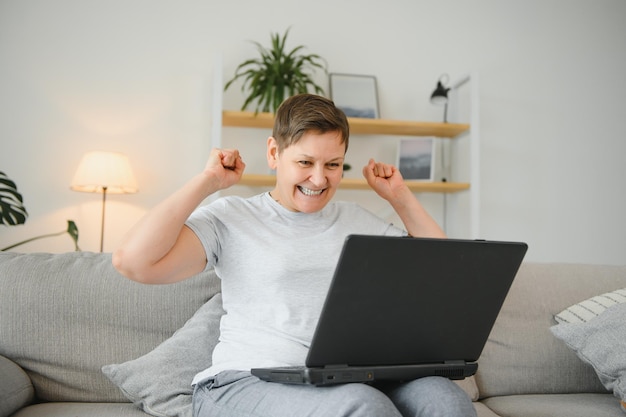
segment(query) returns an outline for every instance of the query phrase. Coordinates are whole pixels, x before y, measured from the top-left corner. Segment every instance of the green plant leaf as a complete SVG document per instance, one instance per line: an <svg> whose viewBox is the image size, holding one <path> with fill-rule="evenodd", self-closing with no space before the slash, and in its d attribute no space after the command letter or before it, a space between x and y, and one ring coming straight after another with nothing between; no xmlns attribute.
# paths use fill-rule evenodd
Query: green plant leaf
<svg viewBox="0 0 626 417"><path fill-rule="evenodd" d="M66 230L56 233L45 234L27 239L14 244L7 247L1 248L0 251L6 251L30 242L41 239L58 236L68 233L73 240L75 245L75 250L80 251L78 244L78 229L74 221L68 219L68 226Z"/></svg>
<svg viewBox="0 0 626 417"><path fill-rule="evenodd" d="M79 234L78 228L74 221L72 220L67 220L68 225L67 228L67 233L69 234L73 241L75 246L75 251L80 251L80 249L78 244Z"/></svg>
<svg viewBox="0 0 626 417"><path fill-rule="evenodd" d="M23 199L21 194L17 190L16 184L6 176L4 172L0 171L0 223L9 226L24 224L28 216L27 211L23 204Z"/></svg>
<svg viewBox="0 0 626 417"><path fill-rule="evenodd" d="M301 45L295 47L288 52L286 46L289 27L282 36L277 33L270 33L271 46L267 48L255 41L251 41L256 47L259 54L259 58L246 60L237 66L233 77L225 85L224 90L226 90L237 80L242 81L241 90L244 94L244 100L241 110L245 110L250 105L255 104L255 114L260 111L269 112L275 112L282 102L290 96L299 93L306 93L312 91L317 94L324 95L324 89L313 81L312 76L316 70L322 70L326 73L326 61L317 54L301 54L305 47Z"/></svg>
<svg viewBox="0 0 626 417"><path fill-rule="evenodd" d="M25 223L28 214L23 204L23 199L21 195L17 190L16 184L6 176L4 172L0 171L0 224L11 226ZM68 220L68 226L66 231L38 236L20 242L1 249L0 251L5 251L35 240L61 235L67 232L74 241L75 251L80 251L78 244L78 240L79 234L78 229L74 221Z"/></svg>

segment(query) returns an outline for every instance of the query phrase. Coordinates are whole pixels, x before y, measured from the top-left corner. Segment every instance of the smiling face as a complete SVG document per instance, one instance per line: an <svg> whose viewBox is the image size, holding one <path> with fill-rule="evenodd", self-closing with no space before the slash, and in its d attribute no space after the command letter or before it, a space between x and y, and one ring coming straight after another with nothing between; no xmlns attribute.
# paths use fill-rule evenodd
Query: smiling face
<svg viewBox="0 0 626 417"><path fill-rule="evenodd" d="M275 188L270 193L273 198L290 211L309 213L316 212L324 208L334 195L342 177L346 145L342 138L341 133L336 131L321 133L313 131L306 131L298 141L280 151L275 138L269 137L267 145L267 157L270 168L275 169L277 179Z"/></svg>

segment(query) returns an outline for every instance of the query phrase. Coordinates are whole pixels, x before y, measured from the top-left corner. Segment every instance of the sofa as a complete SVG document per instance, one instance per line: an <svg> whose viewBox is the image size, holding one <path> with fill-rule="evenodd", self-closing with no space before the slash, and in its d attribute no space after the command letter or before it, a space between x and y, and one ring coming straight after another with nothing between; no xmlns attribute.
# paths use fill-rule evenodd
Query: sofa
<svg viewBox="0 0 626 417"><path fill-rule="evenodd" d="M59 254L39 253L25 254L0 252L0 417L137 416L191 416L191 377L211 363L211 352L217 341L222 310L219 278L210 270L179 283L162 286L143 285L121 277L111 265L111 254L76 252ZM626 266L607 266L525 262L521 266L480 358L477 374L458 382L472 398L479 417L510 416L617 417L626 415L620 404L625 383L624 366L608 360L616 371L610 376L582 347L555 330L559 328L578 330L603 319L625 303L603 307L596 317L581 323L555 321L555 316L578 307L589 300L626 287ZM608 328L618 328L615 340L600 339L598 350L621 349L624 360L626 332L610 322ZM610 352L602 352L604 359L620 356ZM587 334L582 343L596 339Z"/></svg>

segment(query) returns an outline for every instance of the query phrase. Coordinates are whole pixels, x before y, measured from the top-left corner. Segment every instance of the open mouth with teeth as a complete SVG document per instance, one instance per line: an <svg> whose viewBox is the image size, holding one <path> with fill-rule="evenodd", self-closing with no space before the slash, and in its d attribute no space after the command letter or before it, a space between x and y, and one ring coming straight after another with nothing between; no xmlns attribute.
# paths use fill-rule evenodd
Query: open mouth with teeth
<svg viewBox="0 0 626 417"><path fill-rule="evenodd" d="M308 188L301 186L297 186L297 187L301 193L302 192L304 195L311 196L317 196L321 194L325 191L325 188L320 190L312 190Z"/></svg>

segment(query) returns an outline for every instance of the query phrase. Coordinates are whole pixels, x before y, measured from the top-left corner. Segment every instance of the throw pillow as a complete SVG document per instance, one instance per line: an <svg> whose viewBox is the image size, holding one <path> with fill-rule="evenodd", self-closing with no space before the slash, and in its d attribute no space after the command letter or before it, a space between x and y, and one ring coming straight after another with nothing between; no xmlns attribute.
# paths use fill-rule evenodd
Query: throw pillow
<svg viewBox="0 0 626 417"><path fill-rule="evenodd" d="M593 367L603 385L622 401L626 401L626 303L619 303L607 309L600 315L586 322L578 323L563 323L551 327L552 333L576 353L580 359Z"/></svg>
<svg viewBox="0 0 626 417"><path fill-rule="evenodd" d="M556 321L560 323L581 323L586 322L603 313L608 308L616 304L622 303L626 302L626 288L625 288L593 297L571 306L561 312L555 316Z"/></svg>
<svg viewBox="0 0 626 417"><path fill-rule="evenodd" d="M192 390L191 382L194 376L211 365L211 356L219 337L219 322L223 313L221 296L220 292L203 305L185 324L170 337L150 352L136 359L120 364L104 365L102 371L123 393L131 401L147 413L159 417L192 417Z"/></svg>

